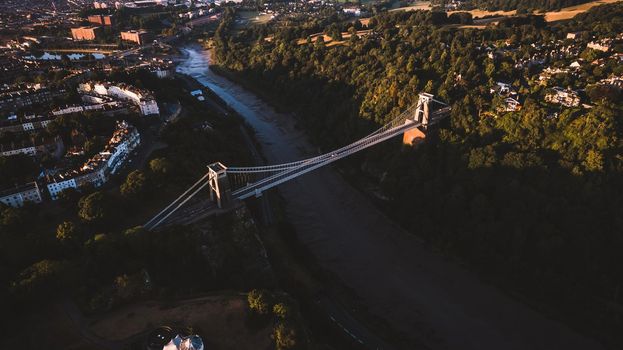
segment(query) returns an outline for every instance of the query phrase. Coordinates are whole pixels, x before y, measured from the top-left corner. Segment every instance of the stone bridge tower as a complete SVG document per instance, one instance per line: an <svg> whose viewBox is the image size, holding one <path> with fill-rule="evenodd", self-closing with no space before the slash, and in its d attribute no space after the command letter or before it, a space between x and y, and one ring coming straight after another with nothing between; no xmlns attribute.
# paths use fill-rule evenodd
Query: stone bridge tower
<svg viewBox="0 0 623 350"><path fill-rule="evenodd" d="M403 144L411 145L415 145L423 141L426 135L425 132L430 118L431 106L434 96L428 93L420 93L413 120L406 120L404 123L421 122L422 126L406 131L403 135Z"/></svg>
<svg viewBox="0 0 623 350"><path fill-rule="evenodd" d="M231 190L226 171L226 167L222 163L218 162L208 165L208 178L210 190L210 200L216 203L220 209L226 207L231 203Z"/></svg>

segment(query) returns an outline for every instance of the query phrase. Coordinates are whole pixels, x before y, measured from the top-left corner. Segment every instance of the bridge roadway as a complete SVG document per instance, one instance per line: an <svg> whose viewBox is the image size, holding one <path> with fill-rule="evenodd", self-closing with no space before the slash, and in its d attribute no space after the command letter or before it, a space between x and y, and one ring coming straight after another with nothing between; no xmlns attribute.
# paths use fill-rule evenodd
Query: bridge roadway
<svg viewBox="0 0 623 350"><path fill-rule="evenodd" d="M346 285L353 289L370 312L384 319L407 337L432 349L494 350L537 349L549 350L556 349L602 349L599 344L550 319L505 295L495 288L479 280L475 274L428 251L413 234L403 231L374 207L366 197L349 185L329 166L279 186L287 208L287 218L294 227L302 244L309 249L322 267L332 272ZM217 93L252 125L270 165L308 157L313 151L304 134L296 128L292 119L278 113L251 93L208 70L209 54L192 47L184 51L189 55L178 67L179 72L190 74ZM419 205L414 197L414 210L425 208L425 204Z"/></svg>
<svg viewBox="0 0 623 350"><path fill-rule="evenodd" d="M295 167L283 171L252 184L239 190L232 192L232 197L239 199L245 199L254 196L257 191L262 192L292 179L341 159L357 152L371 146L392 138L421 125L420 123L411 122L355 142L333 152L330 152L316 159L309 161L300 163Z"/></svg>

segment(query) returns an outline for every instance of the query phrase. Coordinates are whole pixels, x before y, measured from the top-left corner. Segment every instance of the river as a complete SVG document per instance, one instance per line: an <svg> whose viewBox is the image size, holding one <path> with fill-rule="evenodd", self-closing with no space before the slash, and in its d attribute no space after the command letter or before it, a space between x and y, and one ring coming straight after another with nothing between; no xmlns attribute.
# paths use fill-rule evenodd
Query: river
<svg viewBox="0 0 623 350"><path fill-rule="evenodd" d="M602 349L598 343L576 333L561 323L549 319L479 280L475 274L428 251L415 236L401 229L371 204L367 198L348 184L328 166L279 186L279 190L286 202L287 218L295 228L299 239L312 253L322 267L334 273L347 286L354 290L371 313L387 321L396 329L434 349L545 349ZM312 147L305 136L295 128L292 118L279 113L252 93L209 70L210 53L195 46L182 48L186 58L178 65L178 71L192 76L216 93L244 118L255 130L263 152L270 164L294 161L311 154Z"/></svg>

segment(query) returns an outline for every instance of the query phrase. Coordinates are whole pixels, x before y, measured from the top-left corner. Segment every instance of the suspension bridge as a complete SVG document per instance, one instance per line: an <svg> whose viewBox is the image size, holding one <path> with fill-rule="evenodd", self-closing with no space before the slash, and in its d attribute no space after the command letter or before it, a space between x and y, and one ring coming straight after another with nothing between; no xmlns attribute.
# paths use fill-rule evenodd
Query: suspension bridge
<svg viewBox="0 0 623 350"><path fill-rule="evenodd" d="M208 165L208 171L196 182L144 225L147 230L153 230L166 223L168 219L202 190L208 186L210 199L218 208L223 209L238 201L253 197L260 197L262 193L274 187L336 161L399 135L406 135L412 130L417 129L423 132L429 127L449 115L450 107L446 104L435 99L433 95L426 93L421 93L417 103L407 109L398 116L380 128L368 135L343 147L321 155L293 162L274 165L249 167L227 167L219 162ZM193 215L192 211L186 215Z"/></svg>

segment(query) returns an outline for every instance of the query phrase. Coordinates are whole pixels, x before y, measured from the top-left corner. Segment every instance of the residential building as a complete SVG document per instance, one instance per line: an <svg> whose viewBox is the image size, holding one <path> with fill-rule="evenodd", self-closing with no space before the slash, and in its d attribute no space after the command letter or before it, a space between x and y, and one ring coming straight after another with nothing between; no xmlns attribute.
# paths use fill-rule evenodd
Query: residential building
<svg viewBox="0 0 623 350"><path fill-rule="evenodd" d="M582 32L570 32L566 34L566 39L579 39L581 36Z"/></svg>
<svg viewBox="0 0 623 350"><path fill-rule="evenodd" d="M33 105L46 103L52 101L54 95L47 88L38 84L27 86L15 86L4 91L0 91L0 111L16 111L21 108Z"/></svg>
<svg viewBox="0 0 623 350"><path fill-rule="evenodd" d="M47 188L52 200L58 200L60 193L70 188L77 188L76 182L75 178L69 177L64 179L64 174L62 174L57 177L51 177L52 181L48 182Z"/></svg>
<svg viewBox="0 0 623 350"><path fill-rule="evenodd" d="M43 153L56 153L65 148L62 141L59 136L56 138L35 138L18 142L13 142L9 144L0 144L0 156L12 156L22 154L33 157Z"/></svg>
<svg viewBox="0 0 623 350"><path fill-rule="evenodd" d="M98 2L96 0L93 4L94 8L97 9L104 9L108 8L108 4L104 2Z"/></svg>
<svg viewBox="0 0 623 350"><path fill-rule="evenodd" d="M345 14L357 17L361 16L361 9L357 6L347 6L349 7L344 7L342 10Z"/></svg>
<svg viewBox="0 0 623 350"><path fill-rule="evenodd" d="M24 206L27 202L40 203L42 200L41 193L38 186L36 182L32 182L24 185L6 189L0 192L0 203L10 206L15 208Z"/></svg>
<svg viewBox="0 0 623 350"><path fill-rule="evenodd" d="M158 62L156 63L151 63L150 66L149 71L154 74L159 78L161 79L172 78L175 73L175 67L172 63Z"/></svg>
<svg viewBox="0 0 623 350"><path fill-rule="evenodd" d="M53 116L57 116L69 114L80 113L92 111L99 111L108 114L124 113L126 110L123 102L111 100L112 101L102 101L98 103L86 105L77 105L67 106L63 108L58 108L50 112Z"/></svg>
<svg viewBox="0 0 623 350"><path fill-rule="evenodd" d="M90 15L89 17L88 15L88 20L91 24L105 26L112 26L114 23L114 17L111 15Z"/></svg>
<svg viewBox="0 0 623 350"><path fill-rule="evenodd" d="M554 87L546 94L545 99L546 102L557 104L560 104L567 107L574 107L579 106L580 102L580 98L578 94L574 91L569 89L565 89L558 87Z"/></svg>
<svg viewBox="0 0 623 350"><path fill-rule="evenodd" d="M77 41L90 41L95 40L101 36L101 27L92 26L90 27L85 27L71 28L72 38Z"/></svg>
<svg viewBox="0 0 623 350"><path fill-rule="evenodd" d="M88 94L95 94L103 96L110 96L118 99L130 101L138 106L142 115L155 115L159 114L159 109L156 101L149 91L144 90L122 83L117 84L103 83L98 83L88 82L90 83L79 84L78 91L79 93Z"/></svg>
<svg viewBox="0 0 623 350"><path fill-rule="evenodd" d="M99 187L108 181L108 176L115 173L122 166L129 156L132 151L140 144L140 135L136 128L124 121L117 123L117 127L108 143L103 150L91 158L79 168L56 173L48 176L47 188L52 199L56 200L61 192L69 188L74 188L78 189L85 186Z"/></svg>
<svg viewBox="0 0 623 350"><path fill-rule="evenodd" d="M15 133L24 132L28 132L37 130L45 128L53 119L52 117L32 114L30 115L25 115L19 118L12 118L5 120L0 121L0 132L11 132Z"/></svg>
<svg viewBox="0 0 623 350"><path fill-rule="evenodd" d="M511 85L503 82L497 82L490 90L491 95L492 94L497 94L500 96L516 96L517 92L515 91Z"/></svg>
<svg viewBox="0 0 623 350"><path fill-rule="evenodd" d="M597 84L604 85L620 88L618 89L623 89L623 76L612 76L612 77L600 80Z"/></svg>
<svg viewBox="0 0 623 350"><path fill-rule="evenodd" d="M168 4L168 0L137 0L135 1L129 1L122 4L121 5L122 7L126 7L132 9L148 8L152 8L158 6L167 6Z"/></svg>
<svg viewBox="0 0 623 350"><path fill-rule="evenodd" d="M549 80L554 76L561 74L568 74L572 71L571 70L567 68L554 68L548 67L543 70L539 75L538 79L539 81L542 85L546 85Z"/></svg>
<svg viewBox="0 0 623 350"><path fill-rule="evenodd" d="M596 50L605 52L609 51L611 47L611 43L610 40L601 40L599 41L592 41L587 44L587 48L590 48Z"/></svg>
<svg viewBox="0 0 623 350"><path fill-rule="evenodd" d="M147 99L149 100L141 100L138 104L140 111L142 115L158 115L159 113L159 108L156 101L152 99Z"/></svg>
<svg viewBox="0 0 623 350"><path fill-rule="evenodd" d="M109 142L102 152L99 154L107 157L107 166L111 174L114 174L127 158L132 151L140 144L140 135L134 127L124 121L117 124L117 128Z"/></svg>
<svg viewBox="0 0 623 350"><path fill-rule="evenodd" d="M120 35L122 40L133 42L142 45L147 43L149 39L149 34L147 31L143 30L131 30L129 31L122 31Z"/></svg>
<svg viewBox="0 0 623 350"><path fill-rule="evenodd" d="M510 97L509 97L504 100L504 111L506 112L510 112L519 111L521 108L521 103L515 99Z"/></svg>

